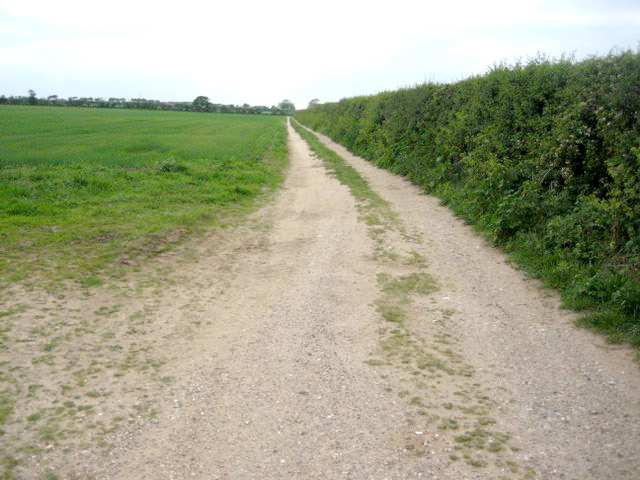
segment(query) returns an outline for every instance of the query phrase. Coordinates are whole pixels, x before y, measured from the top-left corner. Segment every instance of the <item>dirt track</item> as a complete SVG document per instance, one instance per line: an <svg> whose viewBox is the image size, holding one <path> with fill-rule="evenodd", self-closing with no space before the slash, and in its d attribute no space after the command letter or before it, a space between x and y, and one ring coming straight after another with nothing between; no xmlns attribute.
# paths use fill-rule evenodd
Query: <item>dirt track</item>
<svg viewBox="0 0 640 480"><path fill-rule="evenodd" d="M114 447L102 453L78 451L65 463L80 478L113 479L339 479L470 479L501 478L577 479L640 479L640 374L629 349L607 345L601 338L572 327L572 315L558 309L557 301L505 262L505 257L488 246L433 199L423 195L405 181L352 156L325 139L357 168L398 217L394 228L381 232L364 222L348 189L330 176L291 128L289 140L291 162L286 183L274 204L262 209L247 226L239 227L225 237L212 236L193 247L196 259L178 262L170 257L162 260L178 281L161 287L155 298L128 296L122 314L143 310L152 321L146 341L164 360L160 375L173 379L167 387L143 390L153 403L152 419L115 431L109 441ZM435 280L433 289L404 296L401 303L384 284L413 275ZM386 304L402 308L403 322L385 321L381 314Z"/></svg>

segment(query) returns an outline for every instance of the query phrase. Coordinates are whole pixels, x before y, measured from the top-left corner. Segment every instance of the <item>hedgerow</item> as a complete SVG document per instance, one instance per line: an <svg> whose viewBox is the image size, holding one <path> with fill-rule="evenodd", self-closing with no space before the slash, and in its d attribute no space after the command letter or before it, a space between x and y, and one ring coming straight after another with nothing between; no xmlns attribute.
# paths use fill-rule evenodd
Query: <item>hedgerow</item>
<svg viewBox="0 0 640 480"><path fill-rule="evenodd" d="M525 64L497 65L486 74L451 84L426 84L412 88L317 105L294 115L300 122L326 134L375 164L403 175L439 197L459 215L475 225L533 275L561 291L566 306L587 312L581 322L606 331L612 339L640 343L640 52L626 51L580 61L539 57Z"/></svg>

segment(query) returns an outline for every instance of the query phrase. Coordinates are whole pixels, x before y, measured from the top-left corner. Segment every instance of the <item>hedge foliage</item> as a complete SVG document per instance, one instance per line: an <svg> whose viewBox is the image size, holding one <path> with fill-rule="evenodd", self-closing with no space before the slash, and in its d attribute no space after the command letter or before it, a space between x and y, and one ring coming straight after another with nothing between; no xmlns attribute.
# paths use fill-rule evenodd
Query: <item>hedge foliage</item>
<svg viewBox="0 0 640 480"><path fill-rule="evenodd" d="M570 59L551 60L541 56L525 64L495 66L486 74L452 84L427 84L412 88L320 104L294 115L302 123L324 133L356 153L419 184L509 252L523 267L552 287L560 288L567 307L589 311L582 321L607 332L613 340L625 340L640 346L640 52L626 51L576 62Z"/></svg>

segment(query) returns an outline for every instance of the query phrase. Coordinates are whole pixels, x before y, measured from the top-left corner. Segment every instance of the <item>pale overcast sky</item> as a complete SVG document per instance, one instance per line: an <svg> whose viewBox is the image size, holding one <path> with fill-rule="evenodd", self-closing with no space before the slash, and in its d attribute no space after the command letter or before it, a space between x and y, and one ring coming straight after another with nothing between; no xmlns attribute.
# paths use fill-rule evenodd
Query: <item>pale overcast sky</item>
<svg viewBox="0 0 640 480"><path fill-rule="evenodd" d="M88 0L0 0L0 95L26 95L31 88L40 96L142 97L151 99L192 101L198 95L207 95L212 102L271 106L288 97L301 109L314 97L323 102L356 95L370 94L429 81L450 82L483 72L499 61L525 60L539 52L557 57L565 53L581 58L595 54L607 54L614 47L637 50L640 44L640 0L533 1L527 0L490 1L330 0L316 1L228 0L224 2L111 0L105 3Z"/></svg>

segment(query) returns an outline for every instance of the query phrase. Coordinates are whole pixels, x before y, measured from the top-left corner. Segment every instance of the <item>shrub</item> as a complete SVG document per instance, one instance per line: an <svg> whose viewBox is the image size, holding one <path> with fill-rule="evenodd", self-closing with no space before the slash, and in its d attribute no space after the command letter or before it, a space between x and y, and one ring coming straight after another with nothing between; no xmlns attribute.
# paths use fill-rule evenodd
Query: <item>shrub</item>
<svg viewBox="0 0 640 480"><path fill-rule="evenodd" d="M451 84L427 84L397 91L347 99L296 112L297 120L326 134L372 162L408 177L427 191L436 194L458 214L479 226L489 237L512 253L532 274L561 290L568 306L595 309L593 326L640 343L640 52L626 51L576 62L568 57L555 60L540 56L527 64L497 65L486 74Z"/></svg>

